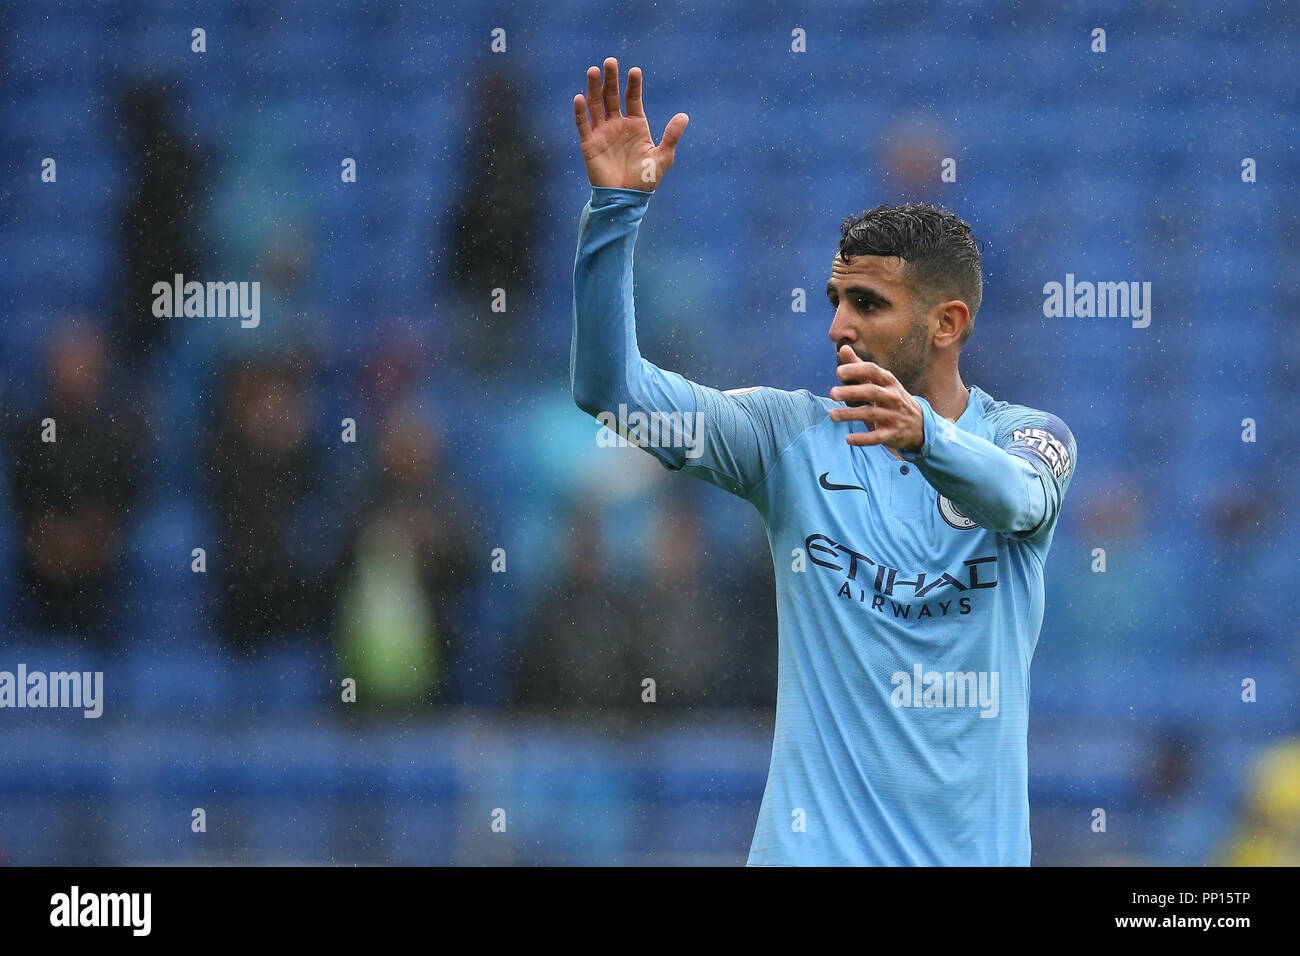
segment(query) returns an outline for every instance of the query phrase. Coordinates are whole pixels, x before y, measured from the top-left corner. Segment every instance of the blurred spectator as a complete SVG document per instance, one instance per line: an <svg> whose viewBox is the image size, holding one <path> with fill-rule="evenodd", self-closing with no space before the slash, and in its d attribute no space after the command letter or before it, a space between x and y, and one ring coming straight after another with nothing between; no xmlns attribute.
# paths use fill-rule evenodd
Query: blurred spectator
<svg viewBox="0 0 1300 956"><path fill-rule="evenodd" d="M888 181L900 199L939 202L945 187L941 179L943 160L954 156L954 150L929 122L915 119L899 125L887 139L885 150Z"/></svg>
<svg viewBox="0 0 1300 956"><path fill-rule="evenodd" d="M1140 853L1140 861L1148 865L1201 865L1215 842L1219 822L1209 795L1196 784L1196 764L1203 753L1203 747L1173 727L1158 735L1136 815L1131 846Z"/></svg>
<svg viewBox="0 0 1300 956"><path fill-rule="evenodd" d="M430 361L420 342L409 335L403 336L400 328L385 330L388 337L379 342L377 347L365 362L362 370L364 386L363 396L374 413L379 414L412 389L421 370L429 367Z"/></svg>
<svg viewBox="0 0 1300 956"><path fill-rule="evenodd" d="M337 553L337 545L321 535L339 534L338 528L323 530L318 515L327 508L320 452L308 435L308 408L301 373L288 358L237 361L227 371L222 407L208 451L211 499L220 539L207 559L219 589L218 630L230 641L250 645L285 633L317 630L328 625L328 602L324 600L332 568L320 565L319 554Z"/></svg>
<svg viewBox="0 0 1300 956"><path fill-rule="evenodd" d="M118 118L130 160L136 164L130 179L136 185L119 222L119 237L122 259L117 297L118 304L112 342L114 354L129 361L147 357L164 341L175 319L154 317L152 285L159 281L171 282L175 274L184 274L186 281L201 280L194 225L195 204L203 182L201 157L183 141L170 112L171 90L165 86L142 84L123 92L118 105Z"/></svg>
<svg viewBox="0 0 1300 956"><path fill-rule="evenodd" d="M636 623L640 636L638 654L645 662L645 676L656 679L658 703L663 706L693 707L728 703L731 689L719 679L726 666L732 630L717 599L711 567L705 560L704 545L698 524L691 510L670 503L652 537L647 580L636 592Z"/></svg>
<svg viewBox="0 0 1300 956"><path fill-rule="evenodd" d="M474 578L475 558L465 519L447 478L439 470L439 445L415 406L404 402L391 408L381 426L376 468L362 506L354 538L348 550L339 623L339 649L345 673L357 680L358 704L364 707L403 707L427 702L441 690L461 648L456 631L459 620L454 612Z"/></svg>
<svg viewBox="0 0 1300 956"><path fill-rule="evenodd" d="M13 464L12 497L20 526L23 582L21 592L29 602L28 622L39 629L102 633L119 596L115 587L131 508L136 500L145 426L139 415L111 398L107 351L99 333L85 324L63 326L54 338L50 354L48 394L39 411L9 438Z"/></svg>
<svg viewBox="0 0 1300 956"><path fill-rule="evenodd" d="M730 552L727 560L710 562L717 572L715 601L723 632L728 636L722 671L718 679L725 691L725 696L714 700L731 706L758 709L775 708L779 651L773 558L765 535L760 525L750 522L742 539Z"/></svg>
<svg viewBox="0 0 1300 956"><path fill-rule="evenodd" d="M1223 848L1215 864L1231 866L1300 866L1300 739L1291 738L1266 749L1257 757L1250 781L1246 807L1233 836Z"/></svg>
<svg viewBox="0 0 1300 956"><path fill-rule="evenodd" d="M1191 575L1195 573L1176 543L1160 539L1151 527L1137 477L1119 470L1101 471L1073 502L1082 552L1072 561L1068 553L1052 560L1052 570L1062 576L1050 611L1053 629L1044 629L1039 645L1054 644L1052 654L1062 654L1062 659L1110 665L1136 656L1154 662L1167 662L1169 652L1188 638Z"/></svg>
<svg viewBox="0 0 1300 956"><path fill-rule="evenodd" d="M536 610L521 656L515 680L515 702L525 707L552 710L627 708L641 706L642 678L654 676L654 666L644 662L637 625L644 613L629 588L609 574L596 519L589 511L578 509L569 516L564 578Z"/></svg>
<svg viewBox="0 0 1300 956"><path fill-rule="evenodd" d="M529 290L535 266L534 256L543 210L536 187L543 179L545 155L524 124L520 106L522 95L510 75L492 70L472 84L483 101L493 107L476 115L479 121L470 136L466 159L473 176L453 217L451 283L463 300L465 313L463 354L476 366L499 366L520 336L512 327L516 316L527 314L521 299ZM507 309L501 312L492 311L493 289L504 289ZM435 271L435 288L441 292L443 277Z"/></svg>
<svg viewBox="0 0 1300 956"><path fill-rule="evenodd" d="M535 613L516 679L515 702L554 709L639 708L642 680L655 680L656 706L661 709L772 707L775 700L775 672L778 655L773 576L767 542L755 522L738 539L743 547L718 546L704 535L699 510L709 490L673 478L643 452L627 452L623 470L613 475L590 469L576 497L582 504L568 514L564 575ZM710 547L729 558L711 561Z"/></svg>
<svg viewBox="0 0 1300 956"><path fill-rule="evenodd" d="M1208 562L1206 587L1201 590L1202 647L1219 653L1243 653L1287 647L1294 633L1294 608L1283 598L1294 586L1298 570L1295 549L1278 534L1277 517L1282 510L1275 495L1266 487L1233 489L1221 496L1212 514L1210 525L1214 545Z"/></svg>

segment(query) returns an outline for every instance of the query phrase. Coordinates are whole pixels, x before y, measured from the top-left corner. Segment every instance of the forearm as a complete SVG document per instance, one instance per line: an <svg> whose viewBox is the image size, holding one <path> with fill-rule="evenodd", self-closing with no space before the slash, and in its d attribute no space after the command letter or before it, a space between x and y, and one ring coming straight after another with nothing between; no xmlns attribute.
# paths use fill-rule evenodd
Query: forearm
<svg viewBox="0 0 1300 956"><path fill-rule="evenodd" d="M932 486L981 527L1000 533L1022 533L1037 530L1049 515L1052 505L1042 477L1030 462L1001 448L989 441L958 428L939 418L926 401L920 400L925 420L923 445L918 449L900 452L903 458L914 463Z"/></svg>
<svg viewBox="0 0 1300 956"><path fill-rule="evenodd" d="M685 379L662 371L641 357L636 342L633 297L633 252L639 223L648 205L649 194L631 190L593 188L593 199L583 211L574 274L574 329L571 350L571 389L576 404L591 415L618 411L621 404L631 411L654 412L694 411L694 398Z"/></svg>

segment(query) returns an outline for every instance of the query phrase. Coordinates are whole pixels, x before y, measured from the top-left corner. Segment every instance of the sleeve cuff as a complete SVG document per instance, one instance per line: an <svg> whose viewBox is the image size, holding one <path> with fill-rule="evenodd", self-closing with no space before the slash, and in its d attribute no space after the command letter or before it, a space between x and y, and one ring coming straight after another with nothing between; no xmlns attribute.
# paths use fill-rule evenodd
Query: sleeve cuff
<svg viewBox="0 0 1300 956"><path fill-rule="evenodd" d="M642 190L593 186L590 204L592 208L600 208L604 206L616 204L623 205L634 205L647 203L652 193Z"/></svg>
<svg viewBox="0 0 1300 956"><path fill-rule="evenodd" d="M912 396L921 405L923 420L923 439L919 448L910 450L902 450L898 452L901 458L908 461L914 461L928 456L931 452L933 439L937 431L937 424L935 414L929 403L924 397Z"/></svg>

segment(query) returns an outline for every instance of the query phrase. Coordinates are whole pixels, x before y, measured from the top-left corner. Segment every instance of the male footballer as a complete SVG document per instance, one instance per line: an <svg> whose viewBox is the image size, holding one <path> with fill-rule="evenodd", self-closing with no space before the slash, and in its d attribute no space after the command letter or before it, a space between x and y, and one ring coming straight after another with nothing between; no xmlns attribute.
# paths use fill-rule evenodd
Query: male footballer
<svg viewBox="0 0 1300 956"><path fill-rule="evenodd" d="M592 195L582 214L575 266L571 385L576 404L638 440L631 417L698 421L692 443L636 441L669 469L697 476L754 504L765 523L775 567L779 636L778 692L772 758L749 858L750 865L1029 865L1030 848L1026 745L1031 662L1043 616L1043 566L1075 464L1075 441L1065 423L1047 412L1001 402L961 380L958 355L973 329L982 294L981 257L966 222L928 205L880 206L843 222L827 285L839 383L825 396L759 386L719 392L657 367L639 355L633 321L633 250L640 221L672 160L689 118L676 114L656 147L643 110L641 70L629 71L623 116L617 60L587 72L587 95L574 98L575 119Z"/></svg>

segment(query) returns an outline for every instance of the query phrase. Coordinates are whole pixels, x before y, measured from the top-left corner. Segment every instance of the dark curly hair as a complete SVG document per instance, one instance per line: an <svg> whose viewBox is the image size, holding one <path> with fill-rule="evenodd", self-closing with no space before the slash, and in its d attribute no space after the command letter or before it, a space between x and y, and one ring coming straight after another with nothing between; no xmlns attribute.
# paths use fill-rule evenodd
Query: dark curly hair
<svg viewBox="0 0 1300 956"><path fill-rule="evenodd" d="M956 298L967 304L971 318L961 338L962 345L969 339L982 298L981 252L968 224L946 208L917 203L900 205L883 204L842 221L838 255L844 261L859 255L896 256L904 260L904 278L923 305Z"/></svg>

